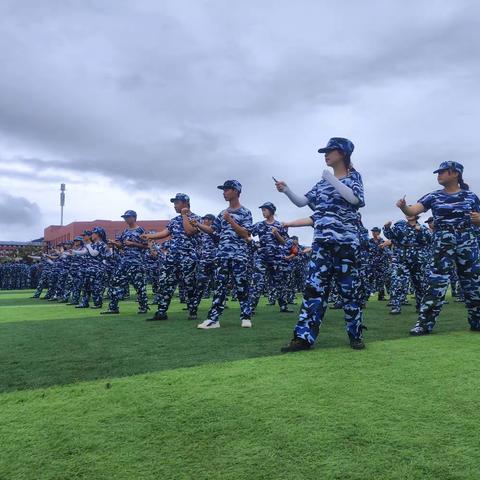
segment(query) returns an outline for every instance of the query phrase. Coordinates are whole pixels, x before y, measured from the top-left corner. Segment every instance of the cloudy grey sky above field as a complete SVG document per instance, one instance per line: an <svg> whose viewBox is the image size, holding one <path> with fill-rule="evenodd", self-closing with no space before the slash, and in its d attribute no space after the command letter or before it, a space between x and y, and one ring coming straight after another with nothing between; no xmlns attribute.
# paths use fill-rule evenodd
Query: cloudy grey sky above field
<svg viewBox="0 0 480 480"><path fill-rule="evenodd" d="M279 219L291 220L309 215L307 209L299 210L273 188L272 175L287 182L297 192L306 192L320 177L325 163L316 150L332 136L347 136L355 142L354 164L364 177L367 205L362 214L367 228L399 217L393 202L405 193L410 201L438 187L432 171L441 160L454 159L465 164L465 179L475 191L480 192L479 137L480 4L475 1L296 1L192 1L52 0L15 2L6 0L0 3L0 209L0 239L24 240L40 236L45 225L59 223L59 183L67 183L66 222L102 218L117 219L125 209L134 208L143 219L168 218L174 214L168 200L176 191L191 194L193 211L218 213L225 205L216 185L231 177L244 184L243 202L260 219L258 205L267 200L277 203ZM311 239L308 228L300 233L305 243Z"/></svg>

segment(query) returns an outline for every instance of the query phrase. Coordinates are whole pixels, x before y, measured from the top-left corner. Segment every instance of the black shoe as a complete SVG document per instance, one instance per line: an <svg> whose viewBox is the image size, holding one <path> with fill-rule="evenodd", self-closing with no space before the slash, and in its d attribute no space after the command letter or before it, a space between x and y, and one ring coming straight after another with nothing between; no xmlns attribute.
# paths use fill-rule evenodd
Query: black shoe
<svg viewBox="0 0 480 480"><path fill-rule="evenodd" d="M349 337L350 345L351 348L357 350L361 350L365 348L365 345L362 338L359 338Z"/></svg>
<svg viewBox="0 0 480 480"><path fill-rule="evenodd" d="M101 309L102 307L102 305L93 305L93 306L89 308L93 309Z"/></svg>
<svg viewBox="0 0 480 480"><path fill-rule="evenodd" d="M480 326L478 327L476 327L470 326L470 331L475 332L480 332Z"/></svg>
<svg viewBox="0 0 480 480"><path fill-rule="evenodd" d="M311 344L306 341L306 340L298 338L293 338L287 346L281 348L281 352L284 353L295 352L297 351L308 350L311 348Z"/></svg>
<svg viewBox="0 0 480 480"><path fill-rule="evenodd" d="M139 309L137 312L137 314L144 314L148 313L148 309L149 311L148 307L147 309Z"/></svg>
<svg viewBox="0 0 480 480"><path fill-rule="evenodd" d="M36 295L29 297L29 298L33 299L37 299L40 297L38 296L34 296Z"/></svg>
<svg viewBox="0 0 480 480"><path fill-rule="evenodd" d="M401 310L397 308L392 308L389 313L391 315L399 315L401 314Z"/></svg>
<svg viewBox="0 0 480 480"><path fill-rule="evenodd" d="M430 334L430 331L427 329L419 325L416 325L415 327L411 329L409 333L410 333L411 336L424 336Z"/></svg>
<svg viewBox="0 0 480 480"><path fill-rule="evenodd" d="M79 305L75 306L75 308L80 309L89 308L89 305Z"/></svg>
<svg viewBox="0 0 480 480"><path fill-rule="evenodd" d="M411 304L410 302L406 301L402 302L402 305L405 306L410 306Z"/></svg>
<svg viewBox="0 0 480 480"><path fill-rule="evenodd" d="M166 313L162 314L157 314L157 313L151 318L145 320L148 321L157 321L168 320L168 317Z"/></svg>
<svg viewBox="0 0 480 480"><path fill-rule="evenodd" d="M197 315L195 312L194 314L190 313L188 317L188 320L196 321L198 318L197 319Z"/></svg>
<svg viewBox="0 0 480 480"><path fill-rule="evenodd" d="M102 315L108 315L115 314L119 314L119 310L107 310L99 313Z"/></svg>
<svg viewBox="0 0 480 480"><path fill-rule="evenodd" d="M294 313L294 311L287 308L283 309L282 310L281 308L280 313Z"/></svg>

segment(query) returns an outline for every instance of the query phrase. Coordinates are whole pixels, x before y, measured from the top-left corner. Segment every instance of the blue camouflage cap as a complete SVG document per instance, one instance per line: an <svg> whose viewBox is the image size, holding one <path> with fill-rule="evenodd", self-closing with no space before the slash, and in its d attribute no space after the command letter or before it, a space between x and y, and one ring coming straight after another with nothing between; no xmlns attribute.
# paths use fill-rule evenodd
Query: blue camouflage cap
<svg viewBox="0 0 480 480"><path fill-rule="evenodd" d="M226 180L223 185L217 186L217 188L222 190L229 189L234 189L238 191L240 193L242 190L242 186L240 182L236 180Z"/></svg>
<svg viewBox="0 0 480 480"><path fill-rule="evenodd" d="M374 227L370 230L373 232L379 232L380 234L381 230L379 227Z"/></svg>
<svg viewBox="0 0 480 480"><path fill-rule="evenodd" d="M259 207L260 209L264 208L268 209L273 213L277 212L276 211L276 206L271 202L266 202Z"/></svg>
<svg viewBox="0 0 480 480"><path fill-rule="evenodd" d="M349 140L345 138L339 137L332 137L328 142L326 147L322 148L317 151L320 153L324 153L329 152L333 150L339 150L346 154L350 156L354 150L354 144Z"/></svg>
<svg viewBox="0 0 480 480"><path fill-rule="evenodd" d="M103 241L106 241L106 233L104 229L104 228L97 226L92 229L92 233L95 233L99 235Z"/></svg>
<svg viewBox="0 0 480 480"><path fill-rule="evenodd" d="M135 211L131 210L127 210L123 215L121 215L122 218L133 217L137 218L137 213Z"/></svg>
<svg viewBox="0 0 480 480"><path fill-rule="evenodd" d="M457 172L462 175L464 169L463 165L455 161L445 161L440 164L440 165L437 170L436 170L432 173L438 173L442 171L448 170L452 170Z"/></svg>
<svg viewBox="0 0 480 480"><path fill-rule="evenodd" d="M78 241L83 242L83 237L81 236L76 236L75 238L74 236L74 241Z"/></svg>
<svg viewBox="0 0 480 480"><path fill-rule="evenodd" d="M177 193L174 197L170 199L170 202L173 203L176 201L187 202L185 203L190 203L190 199L188 195L184 193Z"/></svg>
<svg viewBox="0 0 480 480"><path fill-rule="evenodd" d="M65 246L66 245L70 246L73 245L73 241L71 240L69 240L65 242Z"/></svg>
<svg viewBox="0 0 480 480"><path fill-rule="evenodd" d="M91 236L92 232L91 230L84 230L83 233L84 236Z"/></svg>

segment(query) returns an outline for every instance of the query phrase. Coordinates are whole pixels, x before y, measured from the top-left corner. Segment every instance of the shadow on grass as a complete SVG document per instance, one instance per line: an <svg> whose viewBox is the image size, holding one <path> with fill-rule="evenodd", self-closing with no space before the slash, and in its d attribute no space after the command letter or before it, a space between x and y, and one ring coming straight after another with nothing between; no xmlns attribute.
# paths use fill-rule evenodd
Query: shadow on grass
<svg viewBox="0 0 480 480"><path fill-rule="evenodd" d="M39 308L43 317L48 309L48 320L23 320L23 308L16 312L17 322L0 324L0 392L52 386L105 378L120 377L218 362L225 362L250 358L278 355L280 347L289 341L297 314L278 315L276 307L262 306L254 320L254 329L240 329L237 303L226 310L221 322L222 328L211 331L196 330L196 322L188 321L179 304L175 302L166 322L146 322L145 317L130 313L136 309L130 301L122 304L125 315L103 317L91 311L73 312L72 307L59 306L50 320L50 309ZM367 344L375 341L405 338L416 317L413 307L405 307L402 316L389 316L385 304L371 301L365 313ZM348 348L348 342L343 327L343 312L330 310L327 314L316 348ZM438 330L443 333L467 329L464 305L450 304L444 310ZM207 303L203 305L198 320L205 318Z"/></svg>

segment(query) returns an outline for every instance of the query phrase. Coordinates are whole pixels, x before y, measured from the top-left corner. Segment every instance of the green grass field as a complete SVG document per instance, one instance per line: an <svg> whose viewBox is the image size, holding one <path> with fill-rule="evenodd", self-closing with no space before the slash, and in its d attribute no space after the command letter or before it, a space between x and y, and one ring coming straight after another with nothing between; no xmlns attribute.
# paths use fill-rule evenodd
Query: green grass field
<svg viewBox="0 0 480 480"><path fill-rule="evenodd" d="M72 307L27 298L31 291L0 292L0 479L196 479L365 479L480 479L479 335L468 331L464 306L452 302L444 309L435 335L411 339L407 334L416 317L412 305L399 317L388 316L385 304L371 301L365 313L367 350L354 352L349 348L340 311L329 311L315 350L281 356L278 349L288 341L297 315L278 315L273 307L261 306L250 331L239 327L237 304L231 303L222 320L221 330L198 331L177 302L172 305L169 322L145 322L133 302L122 302L120 316L101 317L96 310L76 310ZM209 304L203 303L199 319L203 319Z"/></svg>

